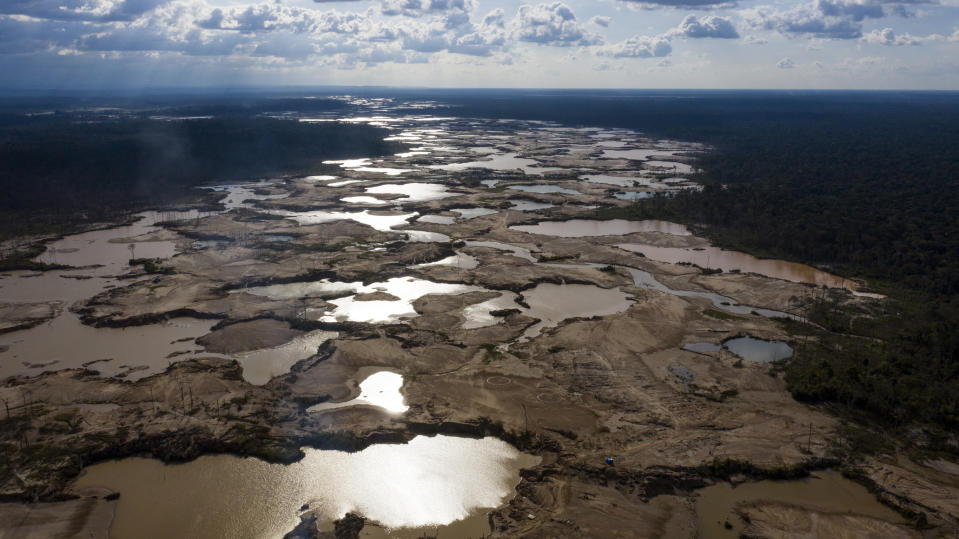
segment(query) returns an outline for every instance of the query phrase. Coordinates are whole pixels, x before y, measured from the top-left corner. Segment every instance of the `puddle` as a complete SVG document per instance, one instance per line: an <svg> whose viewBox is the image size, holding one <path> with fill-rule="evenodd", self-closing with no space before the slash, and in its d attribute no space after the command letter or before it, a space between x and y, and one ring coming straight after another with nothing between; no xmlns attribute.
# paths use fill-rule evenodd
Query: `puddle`
<svg viewBox="0 0 959 539"><path fill-rule="evenodd" d="M740 537L745 524L734 511L738 504L764 501L798 505L834 513L848 513L868 516L892 522L902 522L901 517L891 509L881 504L865 487L843 477L839 472L828 470L814 473L810 478L792 481L764 481L742 484L734 487L728 483L724 482L699 490L696 505L700 537L707 539L734 539ZM731 528L724 527L726 522L730 523Z"/></svg>
<svg viewBox="0 0 959 539"><path fill-rule="evenodd" d="M511 185L506 188L513 190L517 190L525 192L538 193L543 194L554 193L576 195L582 194L577 191L552 185Z"/></svg>
<svg viewBox="0 0 959 539"><path fill-rule="evenodd" d="M640 149L632 149L622 150L608 149L603 151L601 158L606 159L624 159L640 161L646 161L652 156L656 155L661 156L671 155L671 151L658 148L642 148Z"/></svg>
<svg viewBox="0 0 959 539"><path fill-rule="evenodd" d="M347 180L336 182L326 184L326 186L333 187L339 187L346 186L352 184L358 183L362 183L366 180L359 180L355 179L353 180Z"/></svg>
<svg viewBox="0 0 959 539"><path fill-rule="evenodd" d="M540 461L495 438L473 439L445 436L418 436L405 445L376 445L355 453L304 448L305 458L291 465L269 464L257 459L225 455L203 456L187 464L166 465L152 459L132 458L98 464L85 469L73 488L104 487L121 494L110 533L116 537L139 537L146 529L155 538L212 537L281 537L299 524L299 508L307 503L326 529L348 512L356 512L402 534L404 528L421 528L413 537L428 533L461 537L489 535L490 531L485 511L498 507L515 494L520 468L533 466Z"/></svg>
<svg viewBox="0 0 959 539"><path fill-rule="evenodd" d="M403 376L394 372L380 371L367 376L359 385L360 393L357 397L349 401L337 403L331 402L322 403L308 408L308 412L319 413L330 410L360 405L373 406L384 410L392 414L401 414L406 412L408 408L400 391L403 384Z"/></svg>
<svg viewBox="0 0 959 539"><path fill-rule="evenodd" d="M769 277L800 283L806 283L837 288L855 289L855 283L804 264L772 259L760 259L745 253L720 249L712 246L698 249L661 247L630 243L616 245L622 249L639 253L652 260L676 264L681 262L694 264L704 268L717 268L727 272L737 270L746 273L755 273Z"/></svg>
<svg viewBox="0 0 959 539"><path fill-rule="evenodd" d="M651 178L645 177L615 176L599 174L581 176L582 179L590 183L599 184L612 185L620 187L630 187L649 186L652 182Z"/></svg>
<svg viewBox="0 0 959 539"><path fill-rule="evenodd" d="M524 314L541 320L525 331L524 338L529 339L537 336L545 329L557 326L560 322L571 318L599 316L619 313L628 309L633 303L629 295L617 288L605 289L592 285L583 285L579 284L561 285L544 283L522 293L525 301L531 308L524 310Z"/></svg>
<svg viewBox="0 0 959 539"><path fill-rule="evenodd" d="M522 211L535 211L554 207L554 205L550 204L532 201L516 199L510 199L509 201L512 205L511 210Z"/></svg>
<svg viewBox="0 0 959 539"><path fill-rule="evenodd" d="M50 271L39 274L24 271L12 272L7 276L0 278L0 294L3 302L39 302L62 301L66 307L79 300L89 298L105 290L108 285L114 283L111 278L99 276L93 276L99 273L95 270L76 270L72 271Z"/></svg>
<svg viewBox="0 0 959 539"><path fill-rule="evenodd" d="M419 222L436 224L449 225L454 224L455 221L455 217L448 216L434 215L424 215L419 217L418 217L416 221Z"/></svg>
<svg viewBox="0 0 959 539"><path fill-rule="evenodd" d="M172 362L196 356L190 352L200 349L200 355L204 355L201 347L191 340L208 333L218 321L187 318L174 318L166 323L124 328L99 328L83 325L74 313L66 312L50 322L33 328L0 335L0 346L9 346L8 350L0 356L0 379L15 375L37 375L44 371L83 367L85 363L105 377L126 373L126 379L135 380L165 370Z"/></svg>
<svg viewBox="0 0 959 539"><path fill-rule="evenodd" d="M346 197L339 199L343 202L351 204L381 205L389 204L389 202L374 197L366 196L355 196L351 197Z"/></svg>
<svg viewBox="0 0 959 539"><path fill-rule="evenodd" d="M468 292L485 290L479 287L453 283L439 283L411 277L396 277L386 281L364 285L360 282L341 282L325 280L303 283L293 283L256 287L234 291L267 297L274 300L287 300L308 297L329 297L348 293L352 295L327 300L335 307L328 312L310 308L307 312L308 317L326 322L357 322L380 323L394 322L406 317L418 316L412 305L414 301L428 294L456 295ZM398 299L378 300L357 299L357 295L373 294L382 292Z"/></svg>
<svg viewBox="0 0 959 539"><path fill-rule="evenodd" d="M334 160L323 161L322 164L334 165L338 165L342 168L354 168L368 166L372 164L372 160L369 158L362 158L358 159Z"/></svg>
<svg viewBox="0 0 959 539"><path fill-rule="evenodd" d="M263 385L273 378L288 373L291 367L300 361L315 355L320 345L329 340L337 338L338 334L334 332L314 331L300 336L285 344L273 348L238 354L234 356L243 369L243 378L255 385Z"/></svg>
<svg viewBox="0 0 959 539"><path fill-rule="evenodd" d="M151 211L137 214L139 218L135 223L125 226L71 235L47 244L47 250L35 259L41 262L81 267L98 265L102 267L94 271L99 275L113 274L127 271L129 258L170 258L176 253L173 241L136 241L128 242L146 234L161 230L155 223L193 220L201 217L201 213L196 211L180 212L157 212Z"/></svg>
<svg viewBox="0 0 959 539"><path fill-rule="evenodd" d="M384 231L390 231L392 227L406 224L407 220L418 215L417 213L399 214L374 214L367 210L360 212L317 211L305 212L274 211L275 215L281 215L293 220L302 225L310 225L331 222L339 220L351 220L365 224L377 230Z"/></svg>
<svg viewBox="0 0 959 539"><path fill-rule="evenodd" d="M460 215L460 218L469 220L475 218L495 214L499 211L493 209L477 207L478 208L458 208L449 210Z"/></svg>
<svg viewBox="0 0 959 539"><path fill-rule="evenodd" d="M709 300L716 308L730 313L742 315L755 314L768 318L778 318L783 317L799 320L798 316L789 313L745 305L737 304L733 299L711 292L676 290L669 288L658 281L648 272L624 266L619 266L630 272L634 280L634 285L658 291L681 297L696 297Z"/></svg>
<svg viewBox="0 0 959 539"><path fill-rule="evenodd" d="M435 232L411 230L396 230L398 232L406 233L408 241L412 242L427 243L448 243L453 240L447 235Z"/></svg>
<svg viewBox="0 0 959 539"><path fill-rule="evenodd" d="M206 187L215 191L224 191L228 194L219 202L225 206L226 211L238 208L245 208L250 206L245 201L252 200L275 200L289 197L288 193L272 195L263 195L255 193L255 188L263 188L272 185L268 183L260 183L258 184L247 184Z"/></svg>
<svg viewBox="0 0 959 539"><path fill-rule="evenodd" d="M409 183L405 184L388 184L380 185L365 189L368 194L394 194L405 195L405 198L399 199L396 202L421 202L441 199L459 195L458 194L447 191L446 186L441 184L423 183Z"/></svg>
<svg viewBox="0 0 959 539"><path fill-rule="evenodd" d="M461 327L464 329L474 329L496 325L501 321L501 318L492 315L491 312L496 311L514 309L520 309L520 307L515 301L517 294L510 292L502 292L500 296L480 303L471 305L464 308L463 313L466 320Z"/></svg>
<svg viewBox="0 0 959 539"><path fill-rule="evenodd" d="M191 246L195 249L200 250L210 248L216 249L223 246L229 245L232 242L225 240L198 240L193 242L192 242Z"/></svg>
<svg viewBox="0 0 959 539"><path fill-rule="evenodd" d="M420 264L412 267L418 268L434 266L448 266L463 269L474 269L480 264L476 258L465 254L456 254L435 262Z"/></svg>
<svg viewBox="0 0 959 539"><path fill-rule="evenodd" d="M650 220L638 221L629 221L620 219L603 221L574 219L567 221L545 221L532 225L515 225L508 228L534 234L546 235L560 237L583 237L617 235L624 235L643 232L656 232L674 235L686 236L691 234L684 225L665 221Z"/></svg>
<svg viewBox="0 0 959 539"><path fill-rule="evenodd" d="M779 341L768 341L748 336L728 340L723 343L724 347L743 359L751 362L766 363L788 358L792 356L793 350L786 343Z"/></svg>
<svg viewBox="0 0 959 539"><path fill-rule="evenodd" d="M500 170L504 171L521 170L526 174L531 175L541 175L546 172L561 171L565 169L559 168L538 166L539 162L535 159L523 158L518 157L518 153L501 154L489 155L489 159L459 163L440 165L430 165L429 168L448 171L462 171L473 168L480 169Z"/></svg>
<svg viewBox="0 0 959 539"><path fill-rule="evenodd" d="M375 323L386 323L418 316L411 304L416 300L429 294L456 295L474 291L483 291L483 288L455 283L438 283L421 279L406 277L399 277L383 282L355 288L356 294L370 294L381 291L400 299L391 301L360 301L353 296L329 300L336 307L330 312L324 313L317 319L328 322L341 322L345 321Z"/></svg>
<svg viewBox="0 0 959 539"><path fill-rule="evenodd" d="M384 167L380 167L361 166L352 169L358 172L375 173L384 174L388 176L396 176L413 171L410 169L403 169Z"/></svg>
<svg viewBox="0 0 959 539"><path fill-rule="evenodd" d="M503 180L498 180L495 179L491 180L482 180L480 183L485 186L489 188L494 188L497 184L501 182Z"/></svg>

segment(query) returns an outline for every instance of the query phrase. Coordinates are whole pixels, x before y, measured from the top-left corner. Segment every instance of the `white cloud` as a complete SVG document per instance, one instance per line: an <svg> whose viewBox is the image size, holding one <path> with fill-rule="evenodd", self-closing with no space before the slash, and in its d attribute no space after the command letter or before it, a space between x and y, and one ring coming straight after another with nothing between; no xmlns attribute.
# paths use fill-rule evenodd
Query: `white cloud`
<svg viewBox="0 0 959 539"><path fill-rule="evenodd" d="M573 12L567 5L561 2L539 4L535 6L525 5L520 6L516 19L515 38L520 41L536 43L544 45L563 46L582 45L580 46L596 45L602 43L601 36L586 31L579 25Z"/></svg>
<svg viewBox="0 0 959 539"><path fill-rule="evenodd" d="M410 17L420 17L426 15L453 14L468 14L477 8L477 0L381 0L380 11L386 15L402 15Z"/></svg>
<svg viewBox="0 0 959 539"><path fill-rule="evenodd" d="M131 20L171 0L1 0L0 5L0 14L24 15L36 18L56 20L114 21L122 21Z"/></svg>
<svg viewBox="0 0 959 539"><path fill-rule="evenodd" d="M640 58L663 57L668 55L672 52L672 48L668 38L660 36L634 36L622 42L605 46L600 49L597 54L604 56L608 56L620 58Z"/></svg>
<svg viewBox="0 0 959 539"><path fill-rule="evenodd" d="M611 17L598 15L591 18L588 22L593 25L600 26L605 28L609 26L612 20Z"/></svg>
<svg viewBox="0 0 959 539"><path fill-rule="evenodd" d="M862 21L869 19L878 19L893 14L901 16L909 15L904 6L936 2L933 0L815 0L786 11L771 11L766 8L753 9L744 11L748 22L755 28L775 31L788 36L802 36L832 39L857 39L862 37Z"/></svg>
<svg viewBox="0 0 959 539"><path fill-rule="evenodd" d="M889 46L920 45L921 39L907 34L897 34L890 28L885 28L880 30L878 29L863 35L862 41L872 44Z"/></svg>
<svg viewBox="0 0 959 539"><path fill-rule="evenodd" d="M787 57L777 62L776 67L780 69L791 69L795 67L795 62Z"/></svg>
<svg viewBox="0 0 959 539"><path fill-rule="evenodd" d="M692 38L719 38L730 39L739 37L739 33L728 18L716 16L706 16L698 17L694 15L688 15L680 24L678 27L668 32L668 35L673 36Z"/></svg>
<svg viewBox="0 0 959 539"><path fill-rule="evenodd" d="M859 38L863 32L860 24L846 18L826 16L813 5L804 5L785 12L770 12L764 9L758 9L747 14L746 20L753 28L776 31L787 36L802 35L806 36L839 39L852 39Z"/></svg>
<svg viewBox="0 0 959 539"><path fill-rule="evenodd" d="M711 9L723 7L731 7L736 5L736 0L621 0L631 7L636 7L642 9L671 8L704 9Z"/></svg>

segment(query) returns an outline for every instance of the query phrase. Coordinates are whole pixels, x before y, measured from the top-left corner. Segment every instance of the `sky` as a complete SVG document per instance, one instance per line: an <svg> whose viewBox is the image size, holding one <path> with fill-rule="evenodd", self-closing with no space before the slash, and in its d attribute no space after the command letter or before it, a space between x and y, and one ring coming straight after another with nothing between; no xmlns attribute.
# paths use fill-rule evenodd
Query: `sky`
<svg viewBox="0 0 959 539"><path fill-rule="evenodd" d="M0 0L0 88L87 89L131 88L368 85L433 87L560 88L886 89L959 90L959 0L756 0L573 0L538 2L493 0Z"/></svg>

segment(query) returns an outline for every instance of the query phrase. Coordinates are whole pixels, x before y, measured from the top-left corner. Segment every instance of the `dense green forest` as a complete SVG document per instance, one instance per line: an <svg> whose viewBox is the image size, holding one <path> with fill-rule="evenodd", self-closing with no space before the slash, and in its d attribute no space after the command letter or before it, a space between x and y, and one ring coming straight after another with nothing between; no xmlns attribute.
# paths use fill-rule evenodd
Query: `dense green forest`
<svg viewBox="0 0 959 539"><path fill-rule="evenodd" d="M247 104L238 100L218 104L201 102L175 103L160 108L148 107L149 103L139 103L140 109L65 106L63 102L0 103L0 212L0 237L39 232L64 232L79 221L102 220L140 207L164 205L199 196L195 186L208 182L238 181L280 175L309 174L324 169L323 160L374 156L402 151L406 146L383 141L388 131L364 125L332 123L304 123L263 115L264 103ZM297 100L307 111L340 108L339 103L331 100ZM272 99L267 105L281 112L295 103ZM65 108L51 113L28 114L57 104ZM204 118L177 119L185 115Z"/></svg>

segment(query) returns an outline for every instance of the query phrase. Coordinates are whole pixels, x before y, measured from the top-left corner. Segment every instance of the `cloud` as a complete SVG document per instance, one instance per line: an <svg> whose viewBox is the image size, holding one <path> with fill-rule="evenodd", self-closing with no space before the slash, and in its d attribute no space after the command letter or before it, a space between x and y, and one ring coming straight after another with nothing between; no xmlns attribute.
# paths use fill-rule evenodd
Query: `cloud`
<svg viewBox="0 0 959 539"><path fill-rule="evenodd" d="M0 5L0 14L15 15L21 15L37 18L55 20L102 21L126 21L131 20L171 0L1 0Z"/></svg>
<svg viewBox="0 0 959 539"><path fill-rule="evenodd" d="M776 67L780 69L791 69L795 67L795 62L787 57L777 62Z"/></svg>
<svg viewBox="0 0 959 539"><path fill-rule="evenodd" d="M739 34L729 19L717 16L708 16L698 17L694 15L687 15L678 27L668 32L668 36L673 36L691 38L720 38L727 39L738 38Z"/></svg>
<svg viewBox="0 0 959 539"><path fill-rule="evenodd" d="M585 46L602 44L601 36L583 30L578 23L572 10L565 4L561 2L539 4L535 6L525 5L520 6L516 19L515 38L520 41L557 46L571 46L576 45Z"/></svg>
<svg viewBox="0 0 959 539"><path fill-rule="evenodd" d="M775 31L788 36L794 36L798 35L837 39L856 39L862 36L862 25L847 18L826 16L814 5L805 5L786 12L768 12L762 9L756 10L746 17L748 23L754 28Z"/></svg>
<svg viewBox="0 0 959 539"><path fill-rule="evenodd" d="M713 9L723 7L733 7L738 3L734 0L621 0L631 7L642 9L671 8L702 9Z"/></svg>
<svg viewBox="0 0 959 539"><path fill-rule="evenodd" d="M814 0L813 2L801 5L786 11L770 11L763 8L745 11L746 17L751 26L758 29L772 30L788 36L803 36L834 39L857 39L862 37L862 22L868 19L878 19L891 14L906 15L905 6L932 3L936 0Z"/></svg>
<svg viewBox="0 0 959 539"><path fill-rule="evenodd" d="M634 36L619 43L608 45L601 48L597 54L604 56L609 56L619 58L640 58L663 57L668 55L672 52L672 48L668 38L661 36Z"/></svg>
<svg viewBox="0 0 959 539"><path fill-rule="evenodd" d="M477 56L489 56L496 50L504 47L507 43L507 34L505 28L504 13L502 9L497 8L486 15L479 25L475 26L472 31L459 36L453 40L448 48L449 52Z"/></svg>
<svg viewBox="0 0 959 539"><path fill-rule="evenodd" d="M600 26L605 28L609 26L611 22L611 17L605 16L600 16L598 15L591 18L588 22L593 25Z"/></svg>
<svg viewBox="0 0 959 539"><path fill-rule="evenodd" d="M884 10L881 2L866 0L816 0L815 4L817 9L823 16L830 17L845 17L857 22L860 22L867 18L871 19L884 17Z"/></svg>
<svg viewBox="0 0 959 539"><path fill-rule="evenodd" d="M891 46L918 45L921 43L921 39L908 34L895 34L891 28L885 28L880 30L878 29L863 35L862 40L867 43L880 45Z"/></svg>
<svg viewBox="0 0 959 539"><path fill-rule="evenodd" d="M418 17L431 15L456 14L467 15L477 8L477 0L381 0L380 12L392 16L401 15L409 17Z"/></svg>
<svg viewBox="0 0 959 539"><path fill-rule="evenodd" d="M87 25L76 21L56 21L15 16L0 16L0 53L7 54L18 54L62 48L71 47L75 40L88 31Z"/></svg>

